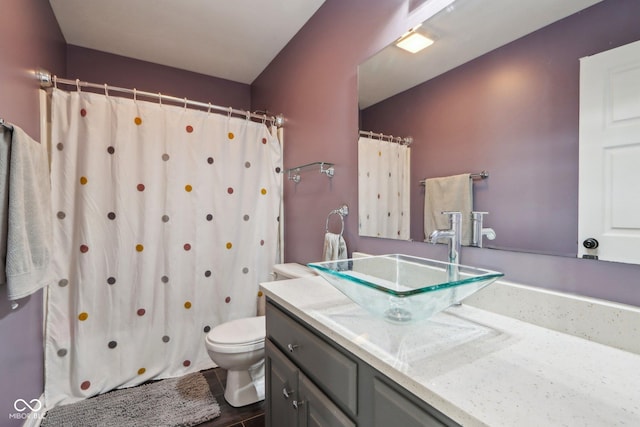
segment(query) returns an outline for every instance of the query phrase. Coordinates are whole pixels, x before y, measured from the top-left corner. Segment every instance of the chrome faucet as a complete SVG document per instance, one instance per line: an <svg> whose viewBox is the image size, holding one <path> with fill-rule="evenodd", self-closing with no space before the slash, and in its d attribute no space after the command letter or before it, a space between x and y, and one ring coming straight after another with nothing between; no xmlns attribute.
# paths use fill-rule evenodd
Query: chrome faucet
<svg viewBox="0 0 640 427"><path fill-rule="evenodd" d="M452 264L448 268L448 275L449 281L458 281L458 267L461 248L461 212L451 211L445 211L441 213L449 216L450 229L446 230L434 230L429 237L429 242L433 244L438 243L438 240L443 239L448 239L448 261Z"/></svg>
<svg viewBox="0 0 640 427"><path fill-rule="evenodd" d="M472 230L471 245L472 246L483 248L483 236L490 240L494 240L496 237L495 231L491 228L483 228L483 218L488 212L471 211Z"/></svg>

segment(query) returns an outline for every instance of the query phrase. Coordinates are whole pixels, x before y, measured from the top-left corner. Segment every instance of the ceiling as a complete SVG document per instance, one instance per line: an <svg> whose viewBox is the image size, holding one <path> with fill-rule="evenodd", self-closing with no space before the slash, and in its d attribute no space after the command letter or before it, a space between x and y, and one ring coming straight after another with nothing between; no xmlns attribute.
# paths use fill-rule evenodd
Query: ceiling
<svg viewBox="0 0 640 427"><path fill-rule="evenodd" d="M247 84L251 84L326 0L179 0L49 0L66 41L69 44L138 59ZM362 65L359 70L360 106L364 108L440 74L601 0L456 0L451 7L428 20L419 30L436 39L435 44L417 55L410 55L392 46ZM406 0L414 3L413 13L407 17L407 22L419 22L419 14L441 0ZM412 61L399 67L400 60Z"/></svg>
<svg viewBox="0 0 640 427"><path fill-rule="evenodd" d="M106 52L182 69L250 85L326 0L293 1L289 0L118 0L50 0L53 11L68 44Z"/></svg>
<svg viewBox="0 0 640 427"><path fill-rule="evenodd" d="M359 107L365 108L441 74L519 38L601 1L602 0L456 0L453 5L425 21L418 31L435 40L433 45L416 54L409 54L392 44L359 66ZM414 13L419 13L438 0L429 0L421 3ZM422 22L423 18L412 22Z"/></svg>

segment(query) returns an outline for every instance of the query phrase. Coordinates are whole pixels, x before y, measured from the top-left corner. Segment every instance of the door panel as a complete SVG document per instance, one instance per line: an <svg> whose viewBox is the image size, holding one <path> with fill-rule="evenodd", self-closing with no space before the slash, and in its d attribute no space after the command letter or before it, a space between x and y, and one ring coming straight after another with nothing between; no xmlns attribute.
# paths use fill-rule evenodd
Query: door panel
<svg viewBox="0 0 640 427"><path fill-rule="evenodd" d="M636 42L580 60L580 124L579 227L578 256L591 255L603 260L640 264L640 191L639 187L640 179L640 42ZM595 238L599 243L595 249L586 249L581 242L589 238Z"/></svg>

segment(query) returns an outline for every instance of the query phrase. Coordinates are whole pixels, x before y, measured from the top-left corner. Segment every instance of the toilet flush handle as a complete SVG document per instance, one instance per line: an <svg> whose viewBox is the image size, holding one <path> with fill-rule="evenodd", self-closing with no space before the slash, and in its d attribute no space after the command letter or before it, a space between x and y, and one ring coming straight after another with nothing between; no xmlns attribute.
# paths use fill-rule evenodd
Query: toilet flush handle
<svg viewBox="0 0 640 427"><path fill-rule="evenodd" d="M293 353L295 350L295 349L299 347L298 345L294 344L288 344L287 347L289 351L289 352Z"/></svg>

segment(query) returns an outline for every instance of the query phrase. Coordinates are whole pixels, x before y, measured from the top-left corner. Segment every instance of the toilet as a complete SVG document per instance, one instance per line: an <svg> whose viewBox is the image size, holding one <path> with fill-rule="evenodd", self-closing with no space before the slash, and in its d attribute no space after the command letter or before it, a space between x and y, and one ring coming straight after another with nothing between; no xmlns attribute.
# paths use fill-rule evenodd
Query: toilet
<svg viewBox="0 0 640 427"><path fill-rule="evenodd" d="M214 327L206 336L205 341L206 349L213 362L227 371L227 377L224 398L233 407L246 406L264 399L264 343L266 332L265 315L250 317L233 320ZM273 269L274 280L284 280L317 275L308 267L296 263L276 264ZM264 313L264 309L259 309L258 313Z"/></svg>

